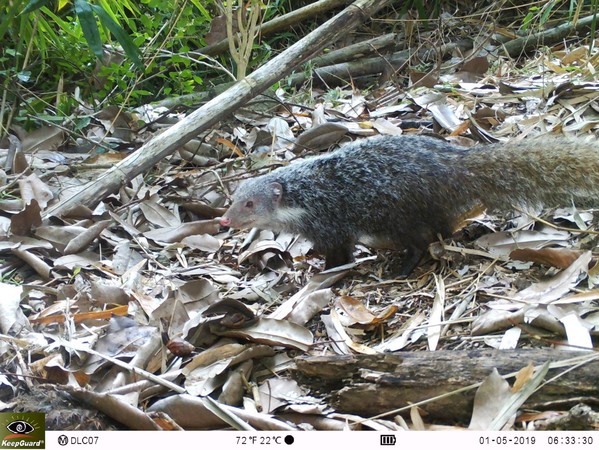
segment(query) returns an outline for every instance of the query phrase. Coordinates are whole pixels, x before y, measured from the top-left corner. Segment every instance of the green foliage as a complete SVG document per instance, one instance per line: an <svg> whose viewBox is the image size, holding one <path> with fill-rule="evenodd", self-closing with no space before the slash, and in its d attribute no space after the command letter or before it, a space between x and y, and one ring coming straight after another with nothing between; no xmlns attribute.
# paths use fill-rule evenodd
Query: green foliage
<svg viewBox="0 0 599 450"><path fill-rule="evenodd" d="M108 2L103 1L103 6L91 4L86 0L73 0L73 8L81 27L84 36L90 48L97 58L101 60L103 56L103 51L102 46L103 42L98 24L98 19L104 27L110 31L123 48L124 52L129 58L138 68L142 67L139 50L134 44L131 38L123 28L118 23L115 15L112 11ZM23 14L27 14L48 6L52 0L30 0L29 4L24 8ZM125 14L124 3L117 2L115 5L121 15Z"/></svg>
<svg viewBox="0 0 599 450"><path fill-rule="evenodd" d="M592 0L591 3L591 11L594 16L592 23L591 30L591 36L595 36L596 34L597 25L597 21L599 13L599 0ZM595 41L596 40L592 39L590 41L589 51L589 55L593 53L592 52Z"/></svg>
<svg viewBox="0 0 599 450"><path fill-rule="evenodd" d="M530 27L532 23L535 23L537 27L541 27L545 25L548 21L555 7L558 2L556 0L552 0L540 6L531 6L527 14L523 19L521 28L524 32Z"/></svg>
<svg viewBox="0 0 599 450"><path fill-rule="evenodd" d="M598 10L599 0L583 1L585 0L549 0L544 2L538 2L529 6L528 12L522 19L521 30L525 31L541 29L550 25L551 20L556 18L562 19L567 18L568 20L575 21L582 15L597 14ZM591 35L594 35L596 24L597 23L593 22Z"/></svg>
<svg viewBox="0 0 599 450"><path fill-rule="evenodd" d="M196 91L203 83L205 73L213 68L200 62L198 57L191 57L188 53L205 45L202 38L209 30L212 17L218 13L212 0L183 0L172 2L156 0L18 0L0 1L0 117L0 138L4 135L9 125L16 121L27 127L31 116L49 115L59 122L74 112L80 101L72 98L76 87L80 89L79 96L86 104L138 104L171 95L186 94Z"/></svg>

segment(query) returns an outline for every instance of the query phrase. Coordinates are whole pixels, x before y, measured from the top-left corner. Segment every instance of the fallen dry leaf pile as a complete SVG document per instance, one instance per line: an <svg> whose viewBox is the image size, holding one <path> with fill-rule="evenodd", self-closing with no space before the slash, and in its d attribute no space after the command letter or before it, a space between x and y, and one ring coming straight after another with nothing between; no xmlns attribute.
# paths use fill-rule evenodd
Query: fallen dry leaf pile
<svg viewBox="0 0 599 450"><path fill-rule="evenodd" d="M125 156L126 150L146 141L178 117L149 106L125 113L109 107L97 114L75 146L58 128L45 127L9 143L0 182L2 276L0 310L0 411L17 407L20 397L44 383L98 408L125 427L139 429L214 429L226 427L280 430L357 427L378 429L425 428L423 419L413 410L410 425L398 417L372 419L331 409L325 392L311 392L292 378L295 356L334 354L371 354L409 350L541 347L560 345L590 350L599 331L599 273L591 252L597 236L579 231L592 227L593 211L577 211L572 205L543 215L544 221L522 213L509 220L480 215L460 236L431 248L432 257L408 280L394 279L390 265L400 256L359 247L354 268L320 273L324 263L305 240L268 231L238 232L219 229L218 221L238 180L360 137L433 131L462 145L522 138L545 133L595 135L599 130L599 83L594 69L599 52L582 46L549 51L519 67L509 58L486 59L468 67L485 67L484 74L459 69L449 62L431 86L400 89L391 83L371 92L345 89L313 90L310 102L280 90L236 113L234 118L180 148L178 152L91 209L83 205L65 217L42 217L47 206L68 195ZM494 373L481 385L470 427L488 429L513 424L514 413L546 373L530 370L520 377L523 388L511 389ZM110 144L114 151L90 154L86 147L95 142ZM548 416L528 416L528 428ZM510 401L496 422L489 422Z"/></svg>

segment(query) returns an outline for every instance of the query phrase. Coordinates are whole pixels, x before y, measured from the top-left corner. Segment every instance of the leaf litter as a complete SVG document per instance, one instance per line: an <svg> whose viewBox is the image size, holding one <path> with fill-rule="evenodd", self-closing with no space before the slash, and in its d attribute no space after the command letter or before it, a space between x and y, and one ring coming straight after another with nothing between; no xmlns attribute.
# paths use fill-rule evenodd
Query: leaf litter
<svg viewBox="0 0 599 450"><path fill-rule="evenodd" d="M280 102L294 105L258 113L246 108L160 163L144 178L138 177L92 209L82 206L64 217L41 220L46 207L87 182L124 155L118 151L91 156L83 145L76 152L63 155L64 135L54 127L44 127L27 135L12 159L4 162L1 234L2 271L0 317L3 403L25 388L19 375L32 376L95 407L126 427L138 429L212 429L229 427L279 430L365 428L388 430L409 427L402 417L393 422L334 412L325 394L310 392L290 377L296 355L375 355L384 352L476 348L480 345L501 348L560 346L578 350L591 349L599 328L596 264L590 251L597 239L584 231L594 223L593 211L570 209L539 219L525 213L508 219L482 215L469 221L465 233L446 243L407 281L391 277L388 260L402 257L358 246L356 263L324 272L322 260L302 238L265 231L241 232L219 229L218 220L239 180L359 137L415 132L409 123L434 124L434 130L461 145L509 140L539 133L599 133L599 84L582 77L589 68L589 47L540 54L516 72L512 59L481 56L457 72L447 71L436 82L417 83L405 91L388 82L376 90L337 89L334 96L315 87L306 105L281 89L275 93ZM478 388L470 429L513 429L517 411L529 394L518 397L495 372ZM86 129L88 139L132 147L161 129L150 128L141 135L122 120L118 133L113 124L116 112L108 109ZM163 119L159 110L147 105L130 113L143 123ZM411 413L413 428L427 428L415 408ZM531 326L550 337L539 341ZM541 379L530 374L528 383L537 386ZM567 68L579 64L579 77ZM468 240L468 233L484 235Z"/></svg>

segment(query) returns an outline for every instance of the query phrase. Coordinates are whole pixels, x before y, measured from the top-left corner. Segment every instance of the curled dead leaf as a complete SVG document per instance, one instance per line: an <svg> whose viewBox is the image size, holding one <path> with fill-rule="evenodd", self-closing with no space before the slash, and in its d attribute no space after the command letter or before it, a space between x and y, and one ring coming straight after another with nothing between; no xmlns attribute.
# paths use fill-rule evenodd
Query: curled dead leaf
<svg viewBox="0 0 599 450"><path fill-rule="evenodd" d="M18 236L26 236L33 228L41 226L42 222L41 215L41 210L36 199L31 199L30 203L26 205L24 209L11 218L11 233Z"/></svg>
<svg viewBox="0 0 599 450"><path fill-rule="evenodd" d="M42 210L45 208L50 200L52 200L54 196L49 187L35 174L31 174L24 178L18 180L21 197L26 204L29 204L34 198L37 202Z"/></svg>
<svg viewBox="0 0 599 450"><path fill-rule="evenodd" d="M580 250L574 250L563 248L546 248L544 249L515 249L510 254L510 259L513 259L521 261L528 261L536 263L559 268L564 269L568 267L584 253Z"/></svg>
<svg viewBox="0 0 599 450"><path fill-rule="evenodd" d="M181 357L185 357L191 355L195 349L193 345L187 341L181 338L177 337L172 339L167 342L166 347L173 355Z"/></svg>
<svg viewBox="0 0 599 450"><path fill-rule="evenodd" d="M349 132L346 126L334 123L328 122L312 128L306 131L299 136L296 141L293 150L294 152L298 153L307 149L314 151L329 148L340 140L344 136Z"/></svg>
<svg viewBox="0 0 599 450"><path fill-rule="evenodd" d="M240 338L259 343L276 346L280 346L294 348L303 351L307 351L313 344L313 334L306 328L288 321L272 319L261 318L254 324L246 328L240 329L220 329L211 327L211 331L219 336L234 337Z"/></svg>
<svg viewBox="0 0 599 450"><path fill-rule="evenodd" d="M209 306L203 313L204 316L217 315L224 315L218 322L219 325L225 328L235 328L233 329L247 327L257 322L257 318L252 310L251 310L240 301L232 299L224 299Z"/></svg>
<svg viewBox="0 0 599 450"><path fill-rule="evenodd" d="M373 313L359 300L350 296L345 295L338 298L336 305L345 312L346 316L341 319L345 326L351 326L369 329L375 327L388 320L398 311L398 307L395 305L390 305L378 314Z"/></svg>
<svg viewBox="0 0 599 450"><path fill-rule="evenodd" d="M219 230L220 226L218 220L203 220L201 221L187 222L175 227L162 228L149 231L142 234L147 238L159 242L172 243L179 242L184 238L188 236L200 234L216 234Z"/></svg>

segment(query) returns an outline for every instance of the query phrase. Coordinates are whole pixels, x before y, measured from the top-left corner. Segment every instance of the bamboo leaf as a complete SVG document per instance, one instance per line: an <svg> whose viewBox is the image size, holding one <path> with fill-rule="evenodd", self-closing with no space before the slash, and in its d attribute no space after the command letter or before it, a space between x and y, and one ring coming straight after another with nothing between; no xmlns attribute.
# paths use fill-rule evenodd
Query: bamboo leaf
<svg viewBox="0 0 599 450"><path fill-rule="evenodd" d="M85 0L75 0L74 3L75 11L79 20L84 36L93 53L99 58L103 57L102 43L96 19L93 13L92 6Z"/></svg>
<svg viewBox="0 0 599 450"><path fill-rule="evenodd" d="M103 8L97 5L91 5L91 7L95 12L103 25L107 27L121 45L125 53L138 69L143 69L143 64L141 60L141 53L127 32L117 23L113 20Z"/></svg>
<svg viewBox="0 0 599 450"><path fill-rule="evenodd" d="M36 10L51 3L52 0L31 0L25 7L22 12L22 14L25 14ZM18 4L18 2L14 4Z"/></svg>

